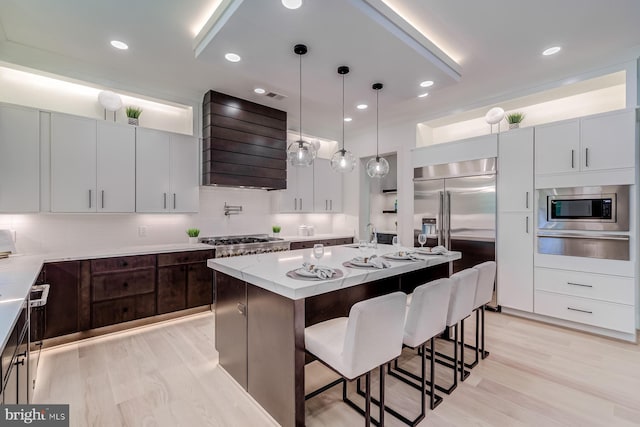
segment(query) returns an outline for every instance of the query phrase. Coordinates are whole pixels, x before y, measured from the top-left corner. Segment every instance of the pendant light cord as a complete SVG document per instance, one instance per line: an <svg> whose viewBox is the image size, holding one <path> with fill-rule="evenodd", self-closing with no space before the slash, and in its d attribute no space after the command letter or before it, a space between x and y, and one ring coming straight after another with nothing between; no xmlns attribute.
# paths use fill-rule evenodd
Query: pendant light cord
<svg viewBox="0 0 640 427"><path fill-rule="evenodd" d="M345 123L344 119L345 111L345 74L342 74L342 148L343 154L344 156L345 146Z"/></svg>
<svg viewBox="0 0 640 427"><path fill-rule="evenodd" d="M379 89L377 89L376 92L376 159L378 162L379 156Z"/></svg>
<svg viewBox="0 0 640 427"><path fill-rule="evenodd" d="M299 144L302 144L303 141L302 136L302 54L300 54L299 57L299 84L300 98L299 102L300 120L300 129L299 133L300 135L299 140Z"/></svg>

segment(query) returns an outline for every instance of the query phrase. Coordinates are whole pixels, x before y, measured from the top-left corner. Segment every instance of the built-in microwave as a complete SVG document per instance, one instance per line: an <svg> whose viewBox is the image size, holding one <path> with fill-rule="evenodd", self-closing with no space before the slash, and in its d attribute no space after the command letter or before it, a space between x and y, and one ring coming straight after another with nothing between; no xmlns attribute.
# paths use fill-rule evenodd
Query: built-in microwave
<svg viewBox="0 0 640 427"><path fill-rule="evenodd" d="M538 229L609 231L629 231L629 186L624 184L619 186L606 186L555 188L538 190Z"/></svg>

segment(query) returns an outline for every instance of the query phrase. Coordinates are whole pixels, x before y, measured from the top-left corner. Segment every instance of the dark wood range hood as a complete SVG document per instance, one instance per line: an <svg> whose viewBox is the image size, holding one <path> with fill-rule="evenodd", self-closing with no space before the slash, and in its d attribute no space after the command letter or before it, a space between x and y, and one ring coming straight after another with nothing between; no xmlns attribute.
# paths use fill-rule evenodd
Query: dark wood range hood
<svg viewBox="0 0 640 427"><path fill-rule="evenodd" d="M268 189L286 189L286 143L287 113L282 111L214 91L207 91L203 101L203 185L213 185L237 187L250 187Z"/></svg>

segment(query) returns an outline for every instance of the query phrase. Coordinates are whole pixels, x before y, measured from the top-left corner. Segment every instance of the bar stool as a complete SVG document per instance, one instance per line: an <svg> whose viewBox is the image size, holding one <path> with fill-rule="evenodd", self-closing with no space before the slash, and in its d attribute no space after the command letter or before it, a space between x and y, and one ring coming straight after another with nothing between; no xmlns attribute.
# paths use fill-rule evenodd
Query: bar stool
<svg viewBox="0 0 640 427"><path fill-rule="evenodd" d="M370 410L371 402L371 393L370 374L376 367L380 367L380 416L376 424L384 426L384 365L401 355L406 307L406 294L399 292L389 294L356 303L352 306L348 317L335 318L305 328L305 344L306 350L343 378L305 396L306 400L341 382L343 386L343 401L365 416L365 426L370 426L371 422ZM365 375L365 411L347 398L346 383Z"/></svg>
<svg viewBox="0 0 640 427"><path fill-rule="evenodd" d="M439 360L437 362L453 369L453 383L451 387L445 388L435 384L435 388L449 395L457 386L458 382L457 375L457 371L460 370L460 380L463 382L470 373L464 369L464 320L471 315L474 308L474 304L477 284L479 274L477 269L469 268L454 274L450 277L452 284L451 297L449 303L446 326L450 328L454 326L454 349L453 366ZM458 339L460 334L460 341L461 349L460 362L458 359Z"/></svg>
<svg viewBox="0 0 640 427"><path fill-rule="evenodd" d="M474 304L474 310L476 313L476 331L475 335L476 343L475 347L468 345L466 347L475 349L475 361L467 367L474 367L478 362L480 326L481 328L481 349L482 359L485 359L489 354L485 349L485 306L492 300L496 274L496 263L493 261L488 261L472 267L479 272Z"/></svg>
<svg viewBox="0 0 640 427"><path fill-rule="evenodd" d="M408 376L421 382L419 386L390 370L391 375L416 388L421 391L421 414L412 421L388 406L385 408L389 413L405 423L413 427L425 418L426 394L430 394L430 408L435 409L435 359L434 355L435 343L435 337L443 332L446 326L448 309L452 285L451 279L444 278L436 280L417 287L411 295L410 304L406 308L407 315L404 330L403 345L412 349L419 348L421 356L421 375L417 376L397 365L397 358L393 368ZM430 341L430 391L426 390L426 341Z"/></svg>

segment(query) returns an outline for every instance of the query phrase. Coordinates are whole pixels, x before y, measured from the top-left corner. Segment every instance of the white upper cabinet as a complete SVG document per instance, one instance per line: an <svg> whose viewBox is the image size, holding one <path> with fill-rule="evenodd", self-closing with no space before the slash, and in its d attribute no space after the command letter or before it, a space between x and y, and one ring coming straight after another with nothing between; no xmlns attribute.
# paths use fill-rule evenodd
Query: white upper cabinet
<svg viewBox="0 0 640 427"><path fill-rule="evenodd" d="M40 185L39 130L39 111L32 109L9 106L0 106L0 212L4 213L19 212L39 212Z"/></svg>
<svg viewBox="0 0 640 427"><path fill-rule="evenodd" d="M96 212L96 173L97 169L96 160L96 120L67 115L51 113L51 212Z"/></svg>
<svg viewBox="0 0 640 427"><path fill-rule="evenodd" d="M197 140L192 137L147 129L136 128L136 212L197 212L199 204L198 181L198 147Z"/></svg>
<svg viewBox="0 0 640 427"><path fill-rule="evenodd" d="M582 170L595 170L625 168L631 168L635 166L635 111L626 111L586 118L581 121L581 166Z"/></svg>
<svg viewBox="0 0 640 427"><path fill-rule="evenodd" d="M499 135L498 150L498 210L502 212L529 212L533 211L534 181L533 161L534 157L534 131L532 127L508 131Z"/></svg>
<svg viewBox="0 0 640 427"><path fill-rule="evenodd" d="M571 172L580 172L613 169L630 168L635 167L635 112L631 110L625 110L540 126L535 127L536 174L549 174Z"/></svg>
<svg viewBox="0 0 640 427"><path fill-rule="evenodd" d="M98 212L135 212L135 207L135 163L135 127L103 121L97 121L97 199L96 204Z"/></svg>
<svg viewBox="0 0 640 427"><path fill-rule="evenodd" d="M342 174L331 169L330 160L324 159L316 159L314 162L314 211L320 213L327 213L342 212Z"/></svg>
<svg viewBox="0 0 640 427"><path fill-rule="evenodd" d="M287 163L287 189L275 192L273 202L275 212L286 213L310 213L314 211L314 167L295 167ZM317 158L314 163L318 160Z"/></svg>
<svg viewBox="0 0 640 427"><path fill-rule="evenodd" d="M60 114L51 113L51 212L134 212L135 201L135 132L133 127L102 121Z"/></svg>
<svg viewBox="0 0 640 427"><path fill-rule="evenodd" d="M170 169L171 205L172 211L177 212L198 212L199 208L199 186L198 143L196 139L190 136L177 134L171 134L171 165Z"/></svg>
<svg viewBox="0 0 640 427"><path fill-rule="evenodd" d="M580 163L580 124L578 119L574 120L535 127L535 168L536 174L546 174L570 172L575 172L579 171Z"/></svg>

